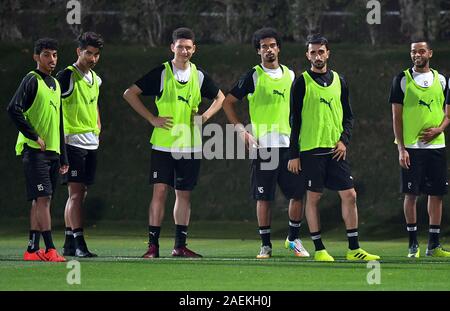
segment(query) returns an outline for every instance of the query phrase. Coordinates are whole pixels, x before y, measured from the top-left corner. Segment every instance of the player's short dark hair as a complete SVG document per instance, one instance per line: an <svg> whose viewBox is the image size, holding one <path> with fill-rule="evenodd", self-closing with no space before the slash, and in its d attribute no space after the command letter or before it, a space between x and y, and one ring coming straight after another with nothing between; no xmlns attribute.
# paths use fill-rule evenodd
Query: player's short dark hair
<svg viewBox="0 0 450 311"><path fill-rule="evenodd" d="M431 50L432 50L432 45L430 41L431 40L423 39L425 38L420 38L416 40L412 40L411 43L411 44L423 42L426 43L428 49Z"/></svg>
<svg viewBox="0 0 450 311"><path fill-rule="evenodd" d="M258 30L253 34L252 43L256 50L260 50L260 41L267 38L273 38L276 40L278 48L279 47L281 47L281 40L279 35L275 29L270 27L265 27Z"/></svg>
<svg viewBox="0 0 450 311"><path fill-rule="evenodd" d="M180 28L178 28L173 31L172 36L173 43L175 43L177 40L182 39L192 40L192 42L195 42L195 36L194 32L190 28L182 27Z"/></svg>
<svg viewBox="0 0 450 311"><path fill-rule="evenodd" d="M38 55L45 49L53 50L57 50L58 48L58 41L54 39L45 37L47 38L41 38L37 40L34 44L34 54Z"/></svg>
<svg viewBox="0 0 450 311"><path fill-rule="evenodd" d="M318 44L325 45L327 50L329 50L329 43L326 37L322 36L321 34L317 33L318 34L313 34L308 36L306 42L306 46L307 50L309 46L311 44Z"/></svg>
<svg viewBox="0 0 450 311"><path fill-rule="evenodd" d="M78 38L78 47L81 49L85 49L89 46L96 47L94 48L102 49L104 45L104 41L101 35L94 32L86 32L81 34Z"/></svg>

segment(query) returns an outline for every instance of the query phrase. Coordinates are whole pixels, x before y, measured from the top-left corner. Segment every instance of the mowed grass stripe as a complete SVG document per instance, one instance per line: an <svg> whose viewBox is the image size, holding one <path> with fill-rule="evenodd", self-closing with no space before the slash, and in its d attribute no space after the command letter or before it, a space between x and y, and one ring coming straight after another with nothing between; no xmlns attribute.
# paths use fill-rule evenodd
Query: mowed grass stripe
<svg viewBox="0 0 450 311"><path fill-rule="evenodd" d="M279 258L273 257L269 259L243 258L209 257L199 258L184 258L162 257L152 259L130 256L102 256L95 258L85 258L67 257L67 261L74 260L82 262L143 262L174 261L186 262L188 261L204 263L206 264L210 262L253 262L263 264L271 263L304 264L312 263L323 264L343 263L344 264L365 264L368 262L363 260L357 261L349 261L344 258L336 257L334 262L318 262L313 259L313 257L307 258L289 258L281 257ZM450 265L450 257L448 260L437 258L428 258L412 259L400 257L390 257L377 261L383 264L397 264L397 263L414 265L441 264ZM8 256L6 257L0 257L0 262L24 262L21 256ZM55 263L47 263L51 265Z"/></svg>
<svg viewBox="0 0 450 311"><path fill-rule="evenodd" d="M319 263L309 259L294 257L293 253L285 249L282 240L273 240L274 249L274 258L259 261L255 257L259 249L259 240L205 239L189 239L189 246L206 257L199 259L183 259L169 257L173 241L170 237L161 239L161 258L153 260L139 258L146 250L145 240L140 237L131 237L93 236L88 239L91 250L99 254L100 258L80 259L81 269L81 285L68 285L65 279L69 270L65 263L25 262L20 259L25 247L24 237L18 235L0 239L0 290L168 290L172 291L195 290L229 291L244 290L256 291L267 290L288 291L307 290L450 290L450 260L435 258L407 259L406 255L407 249L404 241L373 241L360 243L366 250L381 255L381 285L371 285L367 284L367 276L371 269L363 262L347 262L344 257L347 247L346 241L325 241L327 248L337 261L330 263ZM313 254L313 246L311 241L305 241L306 248ZM61 246L63 241L57 238L54 244Z"/></svg>

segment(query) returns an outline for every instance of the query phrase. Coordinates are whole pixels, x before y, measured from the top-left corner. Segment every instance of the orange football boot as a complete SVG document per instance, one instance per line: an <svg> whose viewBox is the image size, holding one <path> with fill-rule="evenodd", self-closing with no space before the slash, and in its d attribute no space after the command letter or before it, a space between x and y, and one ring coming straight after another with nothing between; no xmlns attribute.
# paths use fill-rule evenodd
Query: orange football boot
<svg viewBox="0 0 450 311"><path fill-rule="evenodd" d="M67 260L57 252L56 249L52 248L53 249L49 249L45 254L45 258L46 256L47 261L54 262L64 262Z"/></svg>
<svg viewBox="0 0 450 311"><path fill-rule="evenodd" d="M39 249L38 251L32 252L25 251L24 255L23 256L23 260L28 261L47 261L47 259L45 255L45 251L43 249Z"/></svg>

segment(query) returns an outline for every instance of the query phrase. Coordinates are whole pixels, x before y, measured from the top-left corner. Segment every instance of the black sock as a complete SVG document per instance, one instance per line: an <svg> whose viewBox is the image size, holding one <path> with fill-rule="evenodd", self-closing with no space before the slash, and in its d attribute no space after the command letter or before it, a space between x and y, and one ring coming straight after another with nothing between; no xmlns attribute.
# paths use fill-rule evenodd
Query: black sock
<svg viewBox="0 0 450 311"><path fill-rule="evenodd" d="M288 237L289 241L293 241L299 237L299 232L301 225L301 221L302 220L298 221L289 220L289 233Z"/></svg>
<svg viewBox="0 0 450 311"><path fill-rule="evenodd" d="M65 230L65 239L64 246L62 246L66 249L72 249L76 246L74 246L74 241L73 232L71 228L70 227L66 227Z"/></svg>
<svg viewBox="0 0 450 311"><path fill-rule="evenodd" d="M349 247L350 250L354 250L359 248L358 233L358 228L354 229L347 230L347 235Z"/></svg>
<svg viewBox="0 0 450 311"><path fill-rule="evenodd" d="M149 234L149 245L154 245L159 246L159 239L161 227L159 226L148 226Z"/></svg>
<svg viewBox="0 0 450 311"><path fill-rule="evenodd" d="M31 253L36 251L39 250L40 231L32 230L30 230L29 233L29 241L27 251Z"/></svg>
<svg viewBox="0 0 450 311"><path fill-rule="evenodd" d="M176 225L175 247L176 248L178 248L186 246L187 231L188 227L189 226L181 225Z"/></svg>
<svg viewBox="0 0 450 311"><path fill-rule="evenodd" d="M417 236L417 223L413 223L411 224L407 224L407 229L409 236L409 247L411 247L414 245L418 245Z"/></svg>
<svg viewBox="0 0 450 311"><path fill-rule="evenodd" d="M272 247L271 238L270 239L271 231L271 227L269 226L263 226L259 227L259 232L262 243L262 246L268 246Z"/></svg>
<svg viewBox="0 0 450 311"><path fill-rule="evenodd" d="M429 236L428 249L433 249L439 246L440 246L439 239L440 230L440 226L438 225L430 225L429 230Z"/></svg>
<svg viewBox="0 0 450 311"><path fill-rule="evenodd" d="M84 237L83 228L77 228L73 230L74 242L75 248L78 249L85 251L87 250L87 246Z"/></svg>
<svg viewBox="0 0 450 311"><path fill-rule="evenodd" d="M52 240L52 236L51 231L45 231L41 232L44 242L46 246L46 252L50 249L55 249L55 247Z"/></svg>
<svg viewBox="0 0 450 311"><path fill-rule="evenodd" d="M325 249L325 247L322 241L321 236L321 232L319 231L317 232L310 233L312 239L315 246L315 251L319 251Z"/></svg>

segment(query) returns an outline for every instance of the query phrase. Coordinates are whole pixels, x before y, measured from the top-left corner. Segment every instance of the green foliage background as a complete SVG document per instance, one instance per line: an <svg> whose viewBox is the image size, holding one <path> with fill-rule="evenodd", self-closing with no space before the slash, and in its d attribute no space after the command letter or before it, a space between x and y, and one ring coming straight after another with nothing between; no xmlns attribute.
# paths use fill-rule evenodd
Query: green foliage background
<svg viewBox="0 0 450 311"><path fill-rule="evenodd" d="M345 76L348 81L355 118L354 134L348 151L357 189L361 226L368 226L374 231L385 230L381 223L403 224L402 198L398 191L399 169L397 162L397 152L393 140L391 120L391 109L388 99L392 78L410 64L409 45L373 47L351 43L347 44L331 45L331 68ZM148 184L151 127L129 107L122 97L123 91L146 72L171 57L168 47L150 48L138 45L121 45L107 44L96 70L102 78L104 83L101 89L101 110L103 127L96 184L89 191L87 202L87 215L91 224L105 219L122 220L146 219L148 206L151 196L151 188ZM0 49L0 89L3 111L0 115L1 144L0 167L2 174L0 192L0 218L14 218L28 216L30 203L25 201L25 189L21 159L13 154L17 132L14 125L9 119L5 109L24 75L34 67L29 44L1 44ZM255 220L255 205L249 195L249 160L203 160L199 182L192 199L192 220ZM223 45L199 45L193 61L208 72L225 93L230 89L235 81L260 60L250 45L227 44ZM307 67L303 45L288 43L283 45L280 57L282 62L295 70L298 75ZM341 225L339 199L335 193L327 192L321 205L323 223ZM443 44L434 46L433 67L444 73L448 73L450 69L449 56L450 48ZM57 71L75 61L75 45L64 45L60 49ZM54 199L52 211L55 219L62 218L67 193L65 187L59 187ZM273 218L284 220L287 216L287 202L279 192L273 207ZM425 200L419 203L419 222L427 223ZM237 109L244 121L248 122L247 102L242 102ZM226 121L224 113L220 112L212 121L225 125ZM166 220L171 217L171 206L174 200L172 195L168 200ZM144 102L154 110L153 100L147 97ZM449 219L448 213L444 213L444 218Z"/></svg>

